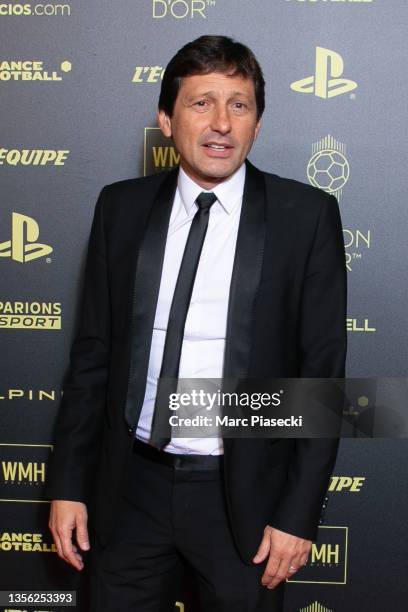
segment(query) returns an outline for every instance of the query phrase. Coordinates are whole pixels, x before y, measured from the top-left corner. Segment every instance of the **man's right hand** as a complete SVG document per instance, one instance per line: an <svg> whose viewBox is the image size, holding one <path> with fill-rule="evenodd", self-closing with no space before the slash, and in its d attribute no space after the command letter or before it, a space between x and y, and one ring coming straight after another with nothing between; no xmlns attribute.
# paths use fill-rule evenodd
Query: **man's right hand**
<svg viewBox="0 0 408 612"><path fill-rule="evenodd" d="M82 570L84 566L82 557L74 543L72 533L76 528L76 541L81 550L88 551L90 548L87 525L88 518L86 505L82 502L63 500L52 500L49 521L48 525L52 533L59 557L65 560L78 570Z"/></svg>

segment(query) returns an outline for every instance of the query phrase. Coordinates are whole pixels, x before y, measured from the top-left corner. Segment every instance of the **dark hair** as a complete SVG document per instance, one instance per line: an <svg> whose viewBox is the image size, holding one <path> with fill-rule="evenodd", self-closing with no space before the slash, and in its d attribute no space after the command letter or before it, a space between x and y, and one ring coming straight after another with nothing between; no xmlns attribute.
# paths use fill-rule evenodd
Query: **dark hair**
<svg viewBox="0 0 408 612"><path fill-rule="evenodd" d="M158 105L159 109L165 111L167 115L171 116L181 83L182 77L218 72L234 76L239 76L252 79L254 85L258 120L261 116L265 107L265 94L264 90L265 84L261 68L253 52L246 46L226 36L204 35L188 43L179 50L169 62L164 73Z"/></svg>

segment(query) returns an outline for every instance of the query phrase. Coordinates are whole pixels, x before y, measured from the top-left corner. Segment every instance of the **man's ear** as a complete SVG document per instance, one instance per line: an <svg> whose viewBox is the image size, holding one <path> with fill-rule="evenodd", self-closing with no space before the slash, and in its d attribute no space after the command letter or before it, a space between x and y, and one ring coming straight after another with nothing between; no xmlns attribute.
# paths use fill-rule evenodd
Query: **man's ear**
<svg viewBox="0 0 408 612"><path fill-rule="evenodd" d="M159 109L157 113L157 121L158 125L162 132L165 137L172 137L171 122L170 117L168 116L164 110Z"/></svg>
<svg viewBox="0 0 408 612"><path fill-rule="evenodd" d="M254 139L255 141L258 136L261 126L261 120L259 120L256 125L255 130L255 134Z"/></svg>

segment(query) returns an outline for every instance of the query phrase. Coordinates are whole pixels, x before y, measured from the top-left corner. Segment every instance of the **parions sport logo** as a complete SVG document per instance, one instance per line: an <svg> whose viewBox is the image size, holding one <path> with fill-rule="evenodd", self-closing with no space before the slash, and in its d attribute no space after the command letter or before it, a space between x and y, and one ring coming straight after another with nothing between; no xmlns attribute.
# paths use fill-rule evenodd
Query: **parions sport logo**
<svg viewBox="0 0 408 612"><path fill-rule="evenodd" d="M152 0L152 18L158 20L168 18L177 20L186 19L207 19L208 10L216 6L219 0Z"/></svg>
<svg viewBox="0 0 408 612"><path fill-rule="evenodd" d="M69 4L55 3L39 3L23 2L25 3L17 2L0 2L0 17L12 16L23 17L29 16L42 17L67 17L71 16L71 7Z"/></svg>
<svg viewBox="0 0 408 612"><path fill-rule="evenodd" d="M60 302L0 302L0 329L22 329L51 330L60 330L62 325L62 308Z"/></svg>

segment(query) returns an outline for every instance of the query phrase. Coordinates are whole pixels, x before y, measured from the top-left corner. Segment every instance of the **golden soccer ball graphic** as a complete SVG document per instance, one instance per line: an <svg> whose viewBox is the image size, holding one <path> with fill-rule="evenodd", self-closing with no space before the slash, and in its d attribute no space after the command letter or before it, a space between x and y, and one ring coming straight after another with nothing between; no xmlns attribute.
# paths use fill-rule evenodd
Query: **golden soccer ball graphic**
<svg viewBox="0 0 408 612"><path fill-rule="evenodd" d="M323 149L313 155L308 164L307 171L307 175L310 183L314 186L322 189L329 193L334 193L341 189L346 183L349 177L350 171L349 164L346 158L340 152L333 149Z"/></svg>

